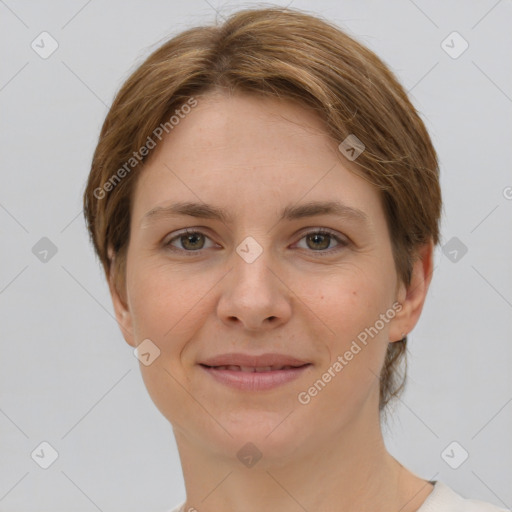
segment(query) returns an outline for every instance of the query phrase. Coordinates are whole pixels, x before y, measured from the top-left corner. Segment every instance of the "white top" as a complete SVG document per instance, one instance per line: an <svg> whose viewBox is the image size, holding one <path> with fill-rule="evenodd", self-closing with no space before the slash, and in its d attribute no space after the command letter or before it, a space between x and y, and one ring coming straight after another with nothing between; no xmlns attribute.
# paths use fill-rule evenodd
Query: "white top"
<svg viewBox="0 0 512 512"><path fill-rule="evenodd" d="M458 494L445 484L439 481L432 481L434 488L417 512L512 512L509 510L498 507L489 503L477 500L467 499ZM183 503L176 508L167 512L187 512L181 510Z"/></svg>

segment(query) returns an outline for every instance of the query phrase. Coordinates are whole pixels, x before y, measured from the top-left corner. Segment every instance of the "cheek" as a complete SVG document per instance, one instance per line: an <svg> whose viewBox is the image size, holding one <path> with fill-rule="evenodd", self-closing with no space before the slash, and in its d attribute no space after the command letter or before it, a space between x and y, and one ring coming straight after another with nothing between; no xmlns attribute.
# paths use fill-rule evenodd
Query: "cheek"
<svg viewBox="0 0 512 512"><path fill-rule="evenodd" d="M210 273L195 277L177 267L173 268L168 265L145 262L137 267L135 261L129 281L130 308L132 313L135 335L138 340L148 338L155 342L163 353L181 351L192 330L197 327L200 318L205 318L208 292L218 279Z"/></svg>
<svg viewBox="0 0 512 512"><path fill-rule="evenodd" d="M325 342L329 353L329 359L319 370L320 375L329 370L339 378L333 379L332 393L338 396L342 395L347 403L353 400L357 402L365 396L375 383L383 363L388 343L389 320L393 317L386 314L391 306L391 298L388 283L369 269L364 272L350 272L328 280L328 286L324 286L323 293L319 294L315 304L320 317L329 328ZM336 368L332 367L335 360L339 363Z"/></svg>
<svg viewBox="0 0 512 512"><path fill-rule="evenodd" d="M163 416L170 421L182 420L191 425L197 412L191 405L190 394L183 389L188 377L186 368L182 367L183 361L182 356L198 327L208 314L207 292L214 284L215 280L210 277L193 279L182 271L171 270L168 266L152 265L145 262L138 267L134 264L128 281L129 285L130 307L132 314L134 334L138 343L145 339L149 339L155 343L160 351L159 355L148 367L140 363L141 374L150 397Z"/></svg>
<svg viewBox="0 0 512 512"><path fill-rule="evenodd" d="M315 306L320 313L320 317L330 329L331 337L345 340L355 338L361 332L373 325L387 310L391 305L392 296L389 292L390 288L383 278L367 270L366 272L361 271L335 276L325 280L325 285L322 289L322 293L318 293L315 302ZM386 327L378 330L388 331Z"/></svg>

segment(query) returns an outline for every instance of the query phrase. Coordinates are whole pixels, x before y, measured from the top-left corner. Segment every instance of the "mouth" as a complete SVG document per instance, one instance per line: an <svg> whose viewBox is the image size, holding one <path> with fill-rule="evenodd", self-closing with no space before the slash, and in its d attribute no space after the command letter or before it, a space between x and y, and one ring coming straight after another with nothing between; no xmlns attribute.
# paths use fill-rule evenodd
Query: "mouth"
<svg viewBox="0 0 512 512"><path fill-rule="evenodd" d="M312 366L311 362L296 366L288 365L254 366L232 365L224 365L212 366L200 363L200 367L217 382L234 389L241 391L261 391L270 390L289 383L298 378Z"/></svg>
<svg viewBox="0 0 512 512"><path fill-rule="evenodd" d="M307 363L299 366L285 365L280 365L255 367L251 366L231 365L207 366L209 365L202 364L203 367L212 368L218 370L225 370L243 372L259 372L259 373L294 369L311 364Z"/></svg>

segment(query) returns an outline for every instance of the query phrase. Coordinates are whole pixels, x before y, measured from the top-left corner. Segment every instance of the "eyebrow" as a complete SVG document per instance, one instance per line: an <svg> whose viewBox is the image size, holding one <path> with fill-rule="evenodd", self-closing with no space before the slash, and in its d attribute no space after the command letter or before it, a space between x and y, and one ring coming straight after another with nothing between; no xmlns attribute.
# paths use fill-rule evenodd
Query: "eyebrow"
<svg viewBox="0 0 512 512"><path fill-rule="evenodd" d="M218 207L204 203L188 202L179 202L168 205L155 207L148 211L143 217L141 223L151 223L157 220L179 216L190 216L198 218L218 220L226 224L233 223L234 216L227 212L224 208ZM281 213L280 220L286 220L290 221L320 215L334 215L343 218L363 223L368 222L368 217L363 211L336 201L313 201L303 204L286 206Z"/></svg>

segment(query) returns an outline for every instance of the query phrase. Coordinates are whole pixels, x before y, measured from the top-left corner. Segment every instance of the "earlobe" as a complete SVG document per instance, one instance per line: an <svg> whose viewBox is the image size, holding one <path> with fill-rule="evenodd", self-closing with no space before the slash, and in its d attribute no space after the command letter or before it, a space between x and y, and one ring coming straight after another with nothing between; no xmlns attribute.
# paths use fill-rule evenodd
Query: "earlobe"
<svg viewBox="0 0 512 512"><path fill-rule="evenodd" d="M410 284L406 287L404 284L400 286L399 296L397 300L401 303L402 307L393 320L392 324L390 325L389 336L390 341L399 341L412 330L418 321L421 314L432 277L433 267L433 254L434 250L433 243L429 242L419 247L416 253L416 259L413 265Z"/></svg>
<svg viewBox="0 0 512 512"><path fill-rule="evenodd" d="M129 309L126 294L120 294L116 277L116 256L110 246L108 252L110 264L109 271L108 284L117 322L122 332L125 341L132 347L136 347L133 334L133 327L131 313Z"/></svg>

